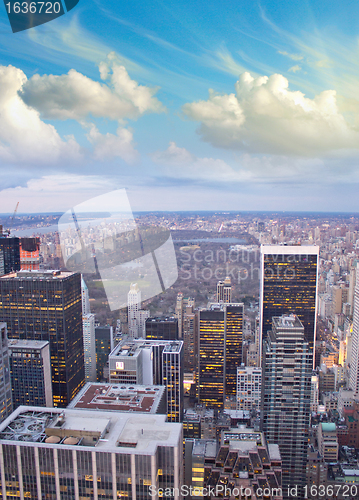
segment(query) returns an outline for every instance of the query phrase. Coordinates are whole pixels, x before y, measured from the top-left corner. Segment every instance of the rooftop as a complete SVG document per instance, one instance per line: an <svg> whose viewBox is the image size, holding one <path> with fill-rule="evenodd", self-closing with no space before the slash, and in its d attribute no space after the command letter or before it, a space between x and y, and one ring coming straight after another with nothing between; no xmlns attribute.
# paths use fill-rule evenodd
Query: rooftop
<svg viewBox="0 0 359 500"><path fill-rule="evenodd" d="M20 270L22 271L15 272L0 276L0 279L5 280L18 280L16 279L22 280L27 279L32 280L36 279L37 280L45 280L61 279L77 274L72 272L65 272L58 270Z"/></svg>
<svg viewBox="0 0 359 500"><path fill-rule="evenodd" d="M152 455L156 452L157 446L179 446L182 441L182 425L178 423L172 423L166 422L166 415L150 415L140 414L134 415L124 412L94 411L79 409L64 409L20 406L4 421L0 425L0 444L5 442L24 441L36 443L36 446L47 447L79 446L88 448L92 451L95 446L99 451L119 453Z"/></svg>
<svg viewBox="0 0 359 500"><path fill-rule="evenodd" d="M21 339L10 339L9 337L8 342L8 347L11 349L36 349L40 350L49 345L48 341L33 340Z"/></svg>
<svg viewBox="0 0 359 500"><path fill-rule="evenodd" d="M112 384L94 383L89 382L85 386L71 402L67 408L72 408L92 410L105 410L153 414L157 412L161 401L164 396L165 386L159 386Z"/></svg>
<svg viewBox="0 0 359 500"><path fill-rule="evenodd" d="M285 315L274 317L272 319L273 324L276 328L278 330L285 328L286 329L294 329L303 328L303 326L301 322L297 316L293 314L289 314L291 315Z"/></svg>
<svg viewBox="0 0 359 500"><path fill-rule="evenodd" d="M117 357L122 356L131 357L138 356L142 349L149 349L155 345L159 345L172 346L170 352L175 352L180 350L180 347L183 343L183 341L171 340L162 340L130 339L124 339L114 348L110 355L112 357Z"/></svg>

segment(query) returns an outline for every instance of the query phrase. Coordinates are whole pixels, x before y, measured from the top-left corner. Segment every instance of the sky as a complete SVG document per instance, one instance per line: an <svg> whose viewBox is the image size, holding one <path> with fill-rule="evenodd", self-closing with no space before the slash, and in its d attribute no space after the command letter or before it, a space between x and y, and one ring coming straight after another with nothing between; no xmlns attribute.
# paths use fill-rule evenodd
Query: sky
<svg viewBox="0 0 359 500"><path fill-rule="evenodd" d="M358 212L359 162L359 3L351 1L286 1L196 0L149 1L80 0L79 4L64 16L32 29L12 34L4 6L0 12L0 213L11 213L19 201L18 212L63 212L88 199L113 190L125 188L133 210L273 210Z"/></svg>

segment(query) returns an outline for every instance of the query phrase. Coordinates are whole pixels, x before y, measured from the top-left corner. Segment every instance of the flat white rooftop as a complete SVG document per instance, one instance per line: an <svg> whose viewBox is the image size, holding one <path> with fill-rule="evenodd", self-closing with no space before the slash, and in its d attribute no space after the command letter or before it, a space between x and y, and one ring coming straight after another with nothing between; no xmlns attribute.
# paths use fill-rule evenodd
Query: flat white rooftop
<svg viewBox="0 0 359 500"><path fill-rule="evenodd" d="M14 440L20 444L25 441L39 447L66 447L70 449L79 448L88 450L131 454L154 455L158 446L178 447L182 445L182 424L178 423L166 422L167 415L153 414L132 414L121 412L92 411L80 409L66 409L20 406L5 420L0 425L0 443L14 444ZM62 441L57 444L45 442L46 437L55 435L60 436ZM69 437L76 437L80 442L76 445L72 445L62 442ZM88 436L100 434L100 438L89 445ZM47 434L46 429L51 429ZM82 440L82 431L84 439Z"/></svg>

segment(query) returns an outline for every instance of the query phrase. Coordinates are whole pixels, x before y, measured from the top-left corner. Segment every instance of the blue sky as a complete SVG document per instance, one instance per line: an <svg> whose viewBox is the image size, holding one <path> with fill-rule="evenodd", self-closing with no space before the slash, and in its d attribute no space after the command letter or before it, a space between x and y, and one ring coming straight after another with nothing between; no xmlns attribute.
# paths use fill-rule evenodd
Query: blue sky
<svg viewBox="0 0 359 500"><path fill-rule="evenodd" d="M117 188L126 188L133 210L289 210L358 211L357 195L359 178L359 5L354 2L291 2L186 1L162 2L80 0L78 6L65 16L28 31L12 34L3 7L0 17L0 212L11 212L19 200L19 211L64 211L86 199Z"/></svg>

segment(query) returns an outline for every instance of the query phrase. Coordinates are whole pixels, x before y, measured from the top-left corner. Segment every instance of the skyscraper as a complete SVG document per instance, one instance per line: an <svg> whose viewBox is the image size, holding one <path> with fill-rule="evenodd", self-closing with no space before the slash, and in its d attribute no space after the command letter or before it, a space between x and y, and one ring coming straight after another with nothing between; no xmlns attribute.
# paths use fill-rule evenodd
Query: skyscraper
<svg viewBox="0 0 359 500"><path fill-rule="evenodd" d="M217 284L217 295L216 302L221 303L230 303L231 301L231 293L232 289L231 285L231 281L230 277L226 277L224 281L219 281Z"/></svg>
<svg viewBox="0 0 359 500"><path fill-rule="evenodd" d="M350 377L349 386L357 396L359 393L359 264L357 264L356 275L356 282L354 294L353 322L352 346L352 350L350 360Z"/></svg>
<svg viewBox="0 0 359 500"><path fill-rule="evenodd" d="M40 251L39 253L40 245L40 237L35 237L33 238L20 238L20 268L23 270L39 270L40 266Z"/></svg>
<svg viewBox="0 0 359 500"><path fill-rule="evenodd" d="M272 317L295 313L303 324L305 337L309 344L311 352L314 353L315 345L318 270L319 246L287 246L286 245L261 246L260 322L260 331L264 341L272 325Z"/></svg>
<svg viewBox="0 0 359 500"><path fill-rule="evenodd" d="M109 359L109 365L110 383L117 384L135 384L166 385L166 396L168 421L177 422L181 422L183 415L183 341L177 341L132 339L121 341L110 354Z"/></svg>
<svg viewBox="0 0 359 500"><path fill-rule="evenodd" d="M51 407L53 403L50 355L49 345L49 341L23 340L10 340L9 341L10 364L12 392L13 410L22 405L32 405L47 406Z"/></svg>
<svg viewBox="0 0 359 500"><path fill-rule="evenodd" d="M8 416L12 413L12 397L11 388L10 373L9 360L8 343L7 328L6 323L0 322L0 421L4 420Z"/></svg>
<svg viewBox="0 0 359 500"><path fill-rule="evenodd" d="M104 374L103 372L107 362L108 362L108 357L114 347L114 334L112 326L106 325L108 326L99 326L95 327L96 358L96 378L98 382L102 382L104 379Z"/></svg>
<svg viewBox="0 0 359 500"><path fill-rule="evenodd" d="M81 294L81 274L55 271L25 271L10 274L0 277L0 320L7 322L8 334L12 339L24 339L50 341L53 399L54 406L65 407L77 393L84 384L84 361Z"/></svg>
<svg viewBox="0 0 359 500"><path fill-rule="evenodd" d="M83 316L84 316L91 313L90 307L89 294L88 288L81 274L81 287L82 307L82 312Z"/></svg>
<svg viewBox="0 0 359 500"><path fill-rule="evenodd" d="M273 317L272 328L268 333L263 345L262 409L261 414L263 430L269 443L278 443L282 459L283 471L283 498L288 499L288 486L293 487L298 486L298 498L304 498L302 487L305 485L306 475L306 465L308 442L308 433L310 417L310 407L312 364L312 352L310 343L306 338L304 327L296 315L285 316Z"/></svg>
<svg viewBox="0 0 359 500"><path fill-rule="evenodd" d="M7 420L0 425L0 478L2 498L70 500L112 500L116 499L141 500L160 497L151 492L166 491L174 491L172 499L179 500L183 498L180 490L183 479L183 433L181 424L166 422L166 415L154 414L133 414L126 412L77 409L64 409L21 406Z"/></svg>
<svg viewBox="0 0 359 500"><path fill-rule="evenodd" d="M83 336L84 354L84 358L85 378L86 382L95 382L97 377L96 376L96 350L95 327L95 315L90 313L83 316Z"/></svg>
<svg viewBox="0 0 359 500"><path fill-rule="evenodd" d="M178 319L171 317L164 317L160 316L162 317L148 318L146 321L146 339L161 340L178 340Z"/></svg>
<svg viewBox="0 0 359 500"><path fill-rule="evenodd" d="M145 337L145 323L149 315L149 311L145 310L141 310L141 292L138 287L137 283L130 285L130 290L128 294L128 332L130 337L134 338Z"/></svg>
<svg viewBox="0 0 359 500"><path fill-rule="evenodd" d="M223 408L226 397L236 397L237 373L237 367L241 367L242 359L243 308L241 302L231 304L212 304L208 310L199 311L199 322L199 401L209 406Z"/></svg>
<svg viewBox="0 0 359 500"><path fill-rule="evenodd" d="M0 236L0 250L2 251L3 269L4 274L7 274L11 272L20 270L20 247L19 238L13 237L5 237L1 231Z"/></svg>

